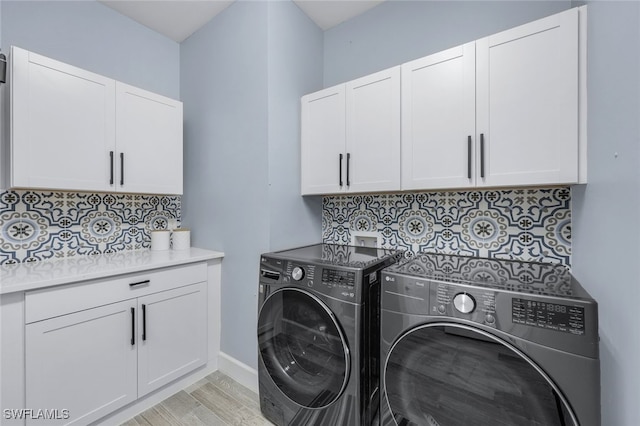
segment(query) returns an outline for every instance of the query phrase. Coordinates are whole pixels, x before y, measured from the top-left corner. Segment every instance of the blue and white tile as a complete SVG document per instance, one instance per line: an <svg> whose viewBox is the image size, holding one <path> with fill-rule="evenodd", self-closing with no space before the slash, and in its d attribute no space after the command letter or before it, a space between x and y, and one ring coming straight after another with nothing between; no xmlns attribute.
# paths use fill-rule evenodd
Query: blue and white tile
<svg viewBox="0 0 640 426"><path fill-rule="evenodd" d="M149 246L149 229L159 229L163 217L165 225L180 226L180 217L181 197L177 196L166 197L131 194L101 194L48 191L5 191L0 194L0 263L4 264L26 262L55 258L60 258L102 253L116 253L122 250L135 250Z"/></svg>
<svg viewBox="0 0 640 426"><path fill-rule="evenodd" d="M377 231L381 233L383 247L407 249L409 255L420 251L559 263L570 265L571 244L570 239L571 225L570 190L566 188L434 192L326 197L323 200L322 229L323 241L345 244L349 244L351 231Z"/></svg>

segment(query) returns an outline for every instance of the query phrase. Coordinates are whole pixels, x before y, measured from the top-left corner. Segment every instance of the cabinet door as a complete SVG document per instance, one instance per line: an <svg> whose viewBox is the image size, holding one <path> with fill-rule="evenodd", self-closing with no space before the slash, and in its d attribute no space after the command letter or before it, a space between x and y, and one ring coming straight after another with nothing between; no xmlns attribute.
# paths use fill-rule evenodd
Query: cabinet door
<svg viewBox="0 0 640 426"><path fill-rule="evenodd" d="M206 286L204 282L139 298L138 303L139 344L138 353L138 392L140 397L158 388L206 363L207 359L207 341Z"/></svg>
<svg viewBox="0 0 640 426"><path fill-rule="evenodd" d="M160 194L183 194L183 107L182 103L117 81L116 90L116 122L117 158L116 186L118 191Z"/></svg>
<svg viewBox="0 0 640 426"><path fill-rule="evenodd" d="M137 341L132 344L135 302L125 301L26 325L26 407L36 409L59 409L59 420L48 420L45 424L68 424L85 425L135 400L137 396L136 369L136 355ZM64 409L68 410L69 419L62 419ZM27 424L41 424L42 420L34 419Z"/></svg>
<svg viewBox="0 0 640 426"><path fill-rule="evenodd" d="M103 191L109 189L110 167L110 151L114 151L115 141L114 125L115 119L115 81L16 47L11 48L11 186L40 188Z"/></svg>
<svg viewBox="0 0 640 426"><path fill-rule="evenodd" d="M301 195L336 193L346 189L346 177L343 169L346 162L345 143L345 85L340 85L301 97Z"/></svg>
<svg viewBox="0 0 640 426"><path fill-rule="evenodd" d="M345 165L347 190L354 192L400 190L400 67L395 67L346 83L346 109L347 161Z"/></svg>
<svg viewBox="0 0 640 426"><path fill-rule="evenodd" d="M473 186L475 182L475 41L407 63L402 65L402 190L451 188Z"/></svg>
<svg viewBox="0 0 640 426"><path fill-rule="evenodd" d="M578 92L579 84L578 55L578 9L574 9L478 40L477 45L477 132L484 140L484 149L477 158L481 176L478 182L480 186L532 184L569 184L578 182Z"/></svg>

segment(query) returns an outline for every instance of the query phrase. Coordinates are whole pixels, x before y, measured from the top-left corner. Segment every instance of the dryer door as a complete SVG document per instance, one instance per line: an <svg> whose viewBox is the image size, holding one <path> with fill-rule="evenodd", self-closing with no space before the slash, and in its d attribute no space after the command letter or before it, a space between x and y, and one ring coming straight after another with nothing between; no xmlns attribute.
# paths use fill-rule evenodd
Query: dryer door
<svg viewBox="0 0 640 426"><path fill-rule="evenodd" d="M402 335L391 348L385 364L384 383L388 405L397 425L461 426L495 426L577 426L578 424L565 399L547 375L519 350L494 336L481 330L463 324L435 323L415 328Z"/></svg>
<svg viewBox="0 0 640 426"><path fill-rule="evenodd" d="M295 288L286 288L274 292L263 304L258 321L258 340L260 355L266 369L276 385L292 401L306 408L324 408L339 398L346 386L350 370L350 354L344 334L334 315L325 303L309 292Z"/></svg>

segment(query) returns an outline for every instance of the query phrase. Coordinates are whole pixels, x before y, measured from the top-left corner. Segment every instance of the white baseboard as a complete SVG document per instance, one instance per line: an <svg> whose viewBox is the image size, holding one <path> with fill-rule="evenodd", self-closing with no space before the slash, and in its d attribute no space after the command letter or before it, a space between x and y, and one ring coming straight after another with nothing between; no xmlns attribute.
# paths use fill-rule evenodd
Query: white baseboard
<svg viewBox="0 0 640 426"><path fill-rule="evenodd" d="M219 354L218 369L223 373L242 385L256 393L258 393L258 374L256 369L250 367L227 354L220 352Z"/></svg>

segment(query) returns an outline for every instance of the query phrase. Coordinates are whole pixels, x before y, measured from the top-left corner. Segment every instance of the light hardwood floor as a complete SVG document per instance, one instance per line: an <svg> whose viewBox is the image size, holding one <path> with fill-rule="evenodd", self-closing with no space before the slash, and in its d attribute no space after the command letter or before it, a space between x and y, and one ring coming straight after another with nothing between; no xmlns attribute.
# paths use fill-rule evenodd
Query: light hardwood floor
<svg viewBox="0 0 640 426"><path fill-rule="evenodd" d="M261 415L258 399L256 394L220 372L215 372L122 424L122 426L222 426L242 425L253 426L271 426L272 424Z"/></svg>

